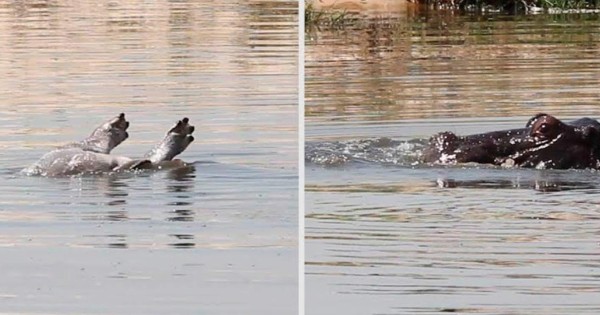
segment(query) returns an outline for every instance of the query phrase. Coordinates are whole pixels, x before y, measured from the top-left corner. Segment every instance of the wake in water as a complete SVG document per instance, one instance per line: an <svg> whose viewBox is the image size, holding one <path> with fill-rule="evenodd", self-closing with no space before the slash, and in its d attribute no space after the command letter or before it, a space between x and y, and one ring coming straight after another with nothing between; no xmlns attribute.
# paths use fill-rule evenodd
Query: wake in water
<svg viewBox="0 0 600 315"><path fill-rule="evenodd" d="M355 163L370 163L409 166L418 164L424 148L428 142L426 139L420 139L405 141L395 140L385 137L381 138L352 140L329 142L307 142L305 149L305 162L325 166L340 166Z"/></svg>
<svg viewBox="0 0 600 315"><path fill-rule="evenodd" d="M448 131L435 134L428 140L399 141L386 138L308 144L306 149L308 162L323 165L341 165L355 161L375 162L381 164L406 165L414 166L420 162L430 164L453 165L475 164L511 168L516 167L542 169L591 169L600 170L600 124L597 120L585 117L569 122L564 122L551 115L540 113L529 119L524 128L495 131L461 136Z"/></svg>

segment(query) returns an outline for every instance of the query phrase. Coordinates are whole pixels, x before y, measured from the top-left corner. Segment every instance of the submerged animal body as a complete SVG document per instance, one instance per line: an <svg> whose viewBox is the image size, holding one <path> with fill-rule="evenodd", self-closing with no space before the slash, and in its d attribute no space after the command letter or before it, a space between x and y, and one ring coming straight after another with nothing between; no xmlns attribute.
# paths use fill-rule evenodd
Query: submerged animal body
<svg viewBox="0 0 600 315"><path fill-rule="evenodd" d="M463 136L458 136L451 132L442 132L431 137L427 146L423 151L422 160L428 163L449 164L474 162L506 166L512 166L559 169L576 168L600 168L600 122L590 118L584 118L565 123L550 115L542 113L534 116L529 120L524 128L499 131Z"/></svg>
<svg viewBox="0 0 600 315"><path fill-rule="evenodd" d="M130 123L125 120L125 116L122 112L120 115L102 124L87 138L80 142L68 144L51 151L42 156L37 162L26 168L22 172L27 175L58 176L92 173L100 173L116 171L140 169L156 169L166 167L184 166L186 164L179 160L172 160L175 156L183 152L194 139L192 135L195 126L189 125L189 119L185 118L177 122L176 126L170 129L164 139L151 150L141 159L137 159L109 154L113 149L129 137L127 131Z"/></svg>

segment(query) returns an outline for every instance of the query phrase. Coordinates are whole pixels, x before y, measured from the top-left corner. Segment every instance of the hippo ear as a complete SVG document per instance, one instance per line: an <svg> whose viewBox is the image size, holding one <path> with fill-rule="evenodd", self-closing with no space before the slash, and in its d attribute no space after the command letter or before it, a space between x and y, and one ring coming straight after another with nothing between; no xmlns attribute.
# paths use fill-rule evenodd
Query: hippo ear
<svg viewBox="0 0 600 315"><path fill-rule="evenodd" d="M581 129L581 135L584 141L585 141L596 144L600 141L600 131L596 128L593 126L586 126Z"/></svg>
<svg viewBox="0 0 600 315"><path fill-rule="evenodd" d="M529 120L526 124L525 128L531 128L533 125L540 117L547 116L547 114L543 113L539 113L537 114L531 118Z"/></svg>

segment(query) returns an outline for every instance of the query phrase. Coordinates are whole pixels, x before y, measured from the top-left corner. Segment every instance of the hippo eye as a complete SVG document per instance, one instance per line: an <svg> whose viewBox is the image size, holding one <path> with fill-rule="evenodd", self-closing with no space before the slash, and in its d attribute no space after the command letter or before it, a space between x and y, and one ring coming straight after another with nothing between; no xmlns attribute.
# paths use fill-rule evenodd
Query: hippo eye
<svg viewBox="0 0 600 315"><path fill-rule="evenodd" d="M547 123L543 123L539 126L539 130L541 133L545 133L549 131L550 127Z"/></svg>

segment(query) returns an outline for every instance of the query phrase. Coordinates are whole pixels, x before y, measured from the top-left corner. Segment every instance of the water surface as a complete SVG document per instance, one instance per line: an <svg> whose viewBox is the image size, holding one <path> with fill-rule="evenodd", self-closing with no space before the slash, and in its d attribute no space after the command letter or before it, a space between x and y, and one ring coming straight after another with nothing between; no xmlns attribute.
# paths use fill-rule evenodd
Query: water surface
<svg viewBox="0 0 600 315"><path fill-rule="evenodd" d="M297 140L297 3L293 1L207 2L183 1L161 1L154 3L131 1L89 2L1 1L0 6L0 100L0 184L0 251L2 255L0 285L0 313L65 314L292 314L297 312ZM21 176L18 171L58 145L83 139L101 122L122 112L131 123L128 140L112 151L115 155L141 156L155 144L177 120L187 116L196 127L195 140L180 157L192 167L174 171L51 178Z"/></svg>
<svg viewBox="0 0 600 315"><path fill-rule="evenodd" d="M430 135L442 131L452 131L460 135L523 127L530 117L542 111L566 120L587 116L600 119L600 57L600 26L597 15L477 16L409 10L386 19L384 14L365 17L342 29L311 29L306 36L306 254L307 314L445 314L597 314L600 277L597 240L600 227L600 178L597 171L515 169L478 165L435 166L418 163L419 152Z"/></svg>

